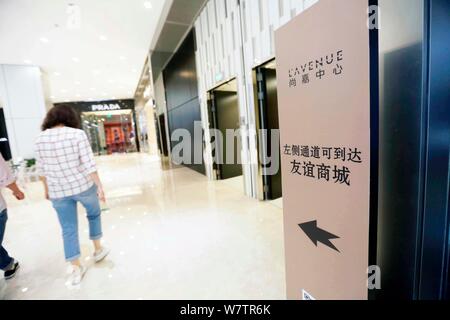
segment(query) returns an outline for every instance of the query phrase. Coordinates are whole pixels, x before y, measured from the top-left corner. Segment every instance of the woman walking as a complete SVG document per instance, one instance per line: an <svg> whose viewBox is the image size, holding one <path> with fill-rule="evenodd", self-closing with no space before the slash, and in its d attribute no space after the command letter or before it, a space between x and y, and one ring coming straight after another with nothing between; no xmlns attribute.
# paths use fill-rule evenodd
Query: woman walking
<svg viewBox="0 0 450 320"><path fill-rule="evenodd" d="M0 190L0 270L3 270L5 279L8 280L14 278L20 266L18 261L11 257L9 255L5 248L2 245L4 237L6 225L8 218L7 208L5 200L2 195ZM24 200L25 196L18 186L8 164L5 161L2 155L0 153L0 188L9 188L13 193L17 200Z"/></svg>
<svg viewBox="0 0 450 320"><path fill-rule="evenodd" d="M72 264L73 270L71 277L71 285L78 285L87 269L80 263L80 248L78 230L77 202L81 203L86 210L89 224L90 238L93 242L94 248L94 262L101 262L110 251L101 245L102 231L100 201L105 201L104 191L97 171L92 150L86 135L80 128L79 117L72 108L64 106L55 106L48 113L42 125L42 132L36 142L36 150L37 170L44 184L46 198L51 201L53 206L57 213L62 230L65 256L66 260Z"/></svg>

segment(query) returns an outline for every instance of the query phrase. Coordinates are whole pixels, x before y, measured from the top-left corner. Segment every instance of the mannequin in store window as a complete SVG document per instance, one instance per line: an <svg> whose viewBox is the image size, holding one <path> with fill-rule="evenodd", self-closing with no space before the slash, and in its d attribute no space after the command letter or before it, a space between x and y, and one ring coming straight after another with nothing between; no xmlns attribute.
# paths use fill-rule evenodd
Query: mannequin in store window
<svg viewBox="0 0 450 320"><path fill-rule="evenodd" d="M118 131L119 130L114 130L114 143L115 147L114 148L114 152L121 152L120 144L121 142L120 135Z"/></svg>
<svg viewBox="0 0 450 320"><path fill-rule="evenodd" d="M105 194L97 170L92 150L85 132L81 130L78 116L72 108L61 105L53 107L48 113L42 126L42 132L36 142L36 151L37 169L45 188L45 197L51 201L56 212L63 232L64 251L66 260L72 264L73 270L71 277L71 285L79 285L87 269L80 263L80 249L78 229L77 204L81 203L86 210L89 224L90 238L93 242L94 250L93 259L97 264L108 256L109 250L101 245L101 240L103 236L102 230L100 201L105 201Z"/></svg>

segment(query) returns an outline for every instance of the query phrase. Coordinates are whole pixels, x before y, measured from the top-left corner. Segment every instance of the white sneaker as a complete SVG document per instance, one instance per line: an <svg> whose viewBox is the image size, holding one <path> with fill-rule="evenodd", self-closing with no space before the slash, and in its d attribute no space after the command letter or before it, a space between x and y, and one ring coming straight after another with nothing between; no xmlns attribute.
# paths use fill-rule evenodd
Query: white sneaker
<svg viewBox="0 0 450 320"><path fill-rule="evenodd" d="M107 257L110 252L111 251L107 248L105 247L101 247L103 248L99 251L94 253L94 259L95 263L98 263L102 261Z"/></svg>
<svg viewBox="0 0 450 320"><path fill-rule="evenodd" d="M80 284L87 270L84 266L79 267L75 266L73 266L73 269L71 277L71 282L72 286L76 286Z"/></svg>

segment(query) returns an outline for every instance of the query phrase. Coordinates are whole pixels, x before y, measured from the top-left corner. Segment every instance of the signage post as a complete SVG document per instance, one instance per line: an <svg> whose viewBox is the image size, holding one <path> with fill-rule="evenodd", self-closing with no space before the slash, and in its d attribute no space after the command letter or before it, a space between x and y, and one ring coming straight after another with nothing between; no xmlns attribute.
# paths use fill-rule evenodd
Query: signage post
<svg viewBox="0 0 450 320"><path fill-rule="evenodd" d="M370 41L368 23L368 1L354 0L320 0L317 4L302 13L276 32L276 43L282 162L287 289L288 299L368 299L367 274L369 255L369 238L371 155L371 134Z"/></svg>

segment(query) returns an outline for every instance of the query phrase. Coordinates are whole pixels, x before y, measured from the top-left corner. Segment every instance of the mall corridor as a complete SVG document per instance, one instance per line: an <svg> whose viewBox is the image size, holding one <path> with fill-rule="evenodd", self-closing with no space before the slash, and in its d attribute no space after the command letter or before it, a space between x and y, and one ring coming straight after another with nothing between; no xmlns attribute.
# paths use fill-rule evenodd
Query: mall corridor
<svg viewBox="0 0 450 320"><path fill-rule="evenodd" d="M104 208L103 221L106 245L111 248L111 255L97 266L89 261L92 250L87 233L87 225L83 209L79 210L80 220L80 237L83 258L89 269L79 289L68 286L59 224L50 203L43 198L43 191L40 182L27 183L24 187L27 197L26 202L20 204L7 193L10 217L5 244L21 263L20 275L8 283L5 299L246 299L286 299L285 283L282 212L275 204L254 200L247 197L235 185L225 181L209 181L203 176L187 168L161 170L161 159L144 154L130 154L98 157L97 161L107 194L107 204Z"/></svg>
<svg viewBox="0 0 450 320"><path fill-rule="evenodd" d="M0 300L158 300L145 309L145 315L157 312L153 305L162 300L175 300L172 310L163 302L164 319L248 319L275 319L293 301L295 317L305 317L303 301L344 300L373 301L450 300L450 0L0 0L0 111ZM105 309L128 314L136 308L120 308L116 301L113 308L97 308L103 315ZM14 311L29 310L38 315L36 309L13 307ZM335 308L320 308L334 313Z"/></svg>

